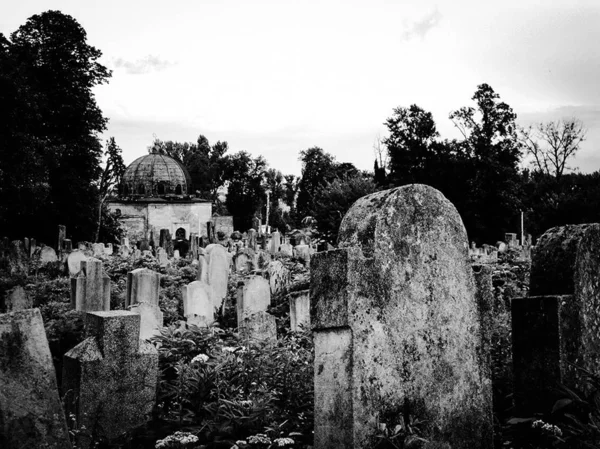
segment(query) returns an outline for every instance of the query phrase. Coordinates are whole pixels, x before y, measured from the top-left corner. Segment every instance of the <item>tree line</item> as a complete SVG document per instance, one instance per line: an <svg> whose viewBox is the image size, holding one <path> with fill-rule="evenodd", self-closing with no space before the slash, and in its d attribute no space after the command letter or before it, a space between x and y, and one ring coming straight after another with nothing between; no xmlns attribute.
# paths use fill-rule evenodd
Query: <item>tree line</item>
<svg viewBox="0 0 600 449"><path fill-rule="evenodd" d="M231 154L227 141L212 143L201 133L196 142L163 141L156 137L147 151L166 154L180 161L189 171L195 194L212 202L217 213L233 215L236 229L247 230L254 216L258 216L280 230L291 230L311 223L320 237L334 244L341 219L356 199L378 190L414 183L426 183L440 190L458 208L472 241L493 243L507 232L517 232L521 210L526 216L526 230L536 236L549 227L561 224L600 221L597 205L600 198L599 172L587 175L569 171L568 162L574 158L586 134L582 123L573 118L521 128L516 125L517 115L488 84L480 84L471 99L473 103L450 113L449 118L460 132L461 139L441 139L431 113L414 104L394 109L385 122L387 136L376 139L374 171L359 170L352 163L340 162L320 147L307 148L298 154L302 165L302 176L287 175L271 167L265 159L242 150ZM108 121L96 103L91 88L109 81L112 72L98 62L102 52L87 43L86 32L73 18L56 10L33 16L8 38L0 34L0 143L0 235L18 238L28 235L53 243L57 223L66 225L75 240L112 240L118 236L118 221L107 211L106 200L113 194L125 169L121 150L113 137L103 144L99 138ZM532 160L529 167L521 168L526 158Z"/></svg>

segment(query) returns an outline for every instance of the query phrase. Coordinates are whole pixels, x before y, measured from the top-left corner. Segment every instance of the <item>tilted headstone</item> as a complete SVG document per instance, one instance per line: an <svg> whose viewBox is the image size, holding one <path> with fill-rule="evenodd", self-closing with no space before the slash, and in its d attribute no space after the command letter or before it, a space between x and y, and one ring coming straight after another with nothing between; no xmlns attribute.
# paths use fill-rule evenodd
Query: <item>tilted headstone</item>
<svg viewBox="0 0 600 449"><path fill-rule="evenodd" d="M219 244L211 244L206 247L207 260L208 284L211 286L211 290L213 294L213 307L220 310L227 295L227 286L229 274L229 266L230 262L225 248Z"/></svg>
<svg viewBox="0 0 600 449"><path fill-rule="evenodd" d="M438 191L428 186L416 184L375 193L359 199L344 217L339 230L339 249L314 255L311 265L311 323L315 331L315 413L314 448L365 448L374 443L378 428L392 413L403 414L406 420L423 422L419 436L429 441L428 445L458 449L492 447L491 385L480 350L481 334L473 277L468 259L466 230L455 207Z"/></svg>
<svg viewBox="0 0 600 449"><path fill-rule="evenodd" d="M302 290L304 291L293 292L288 295L290 310L290 327L291 331L296 332L303 330L310 330L310 290Z"/></svg>
<svg viewBox="0 0 600 449"><path fill-rule="evenodd" d="M60 402L55 371L41 315L39 309L28 309L0 315L0 446L4 449L39 448L70 449L71 445L64 413Z"/></svg>
<svg viewBox="0 0 600 449"><path fill-rule="evenodd" d="M19 285L14 287L5 293L4 298L0 298L0 312L4 311L8 312L12 312L25 309L29 309L33 307L33 302L32 298L28 295L26 291L23 287Z"/></svg>
<svg viewBox="0 0 600 449"><path fill-rule="evenodd" d="M183 286L182 291L184 314L188 324L190 324L202 327L207 327L213 324L214 320L214 307L212 301L211 287L203 281L195 281Z"/></svg>
<svg viewBox="0 0 600 449"><path fill-rule="evenodd" d="M25 251L23 242L19 240L15 240L7 244L8 248L8 270L11 275L20 275L27 274L28 270L28 257Z"/></svg>
<svg viewBox="0 0 600 449"><path fill-rule="evenodd" d="M564 226L549 229L540 238L533 254L529 291L532 296L512 299L512 326L515 406L520 414L532 411L546 411L559 397L555 391L558 383L589 393L590 387L587 378L578 367L593 373L600 372L600 287L598 280L600 265L600 224L585 224Z"/></svg>
<svg viewBox="0 0 600 449"><path fill-rule="evenodd" d="M40 255L40 261L41 265L58 261L58 257L56 252L52 247L48 246L44 246L41 250Z"/></svg>
<svg viewBox="0 0 600 449"><path fill-rule="evenodd" d="M63 389L66 411L75 415L78 428L84 426L91 435L97 435L110 441L143 424L147 421L155 403L156 389L158 374L158 354L156 348L150 343L140 339L140 315L127 311L88 312L85 319L86 339L63 356ZM79 447L88 447L94 443L86 433L81 433L78 438Z"/></svg>
<svg viewBox="0 0 600 449"><path fill-rule="evenodd" d="M273 260L268 264L267 269L267 273L269 281L270 289L272 295L276 295L284 293L288 289L291 282L291 273L280 260Z"/></svg>
<svg viewBox="0 0 600 449"><path fill-rule="evenodd" d="M102 261L94 258L90 258L79 263L81 268L77 275L71 278L71 305L75 310L88 312L95 311L108 311L110 308L110 279L103 269Z"/></svg>
<svg viewBox="0 0 600 449"><path fill-rule="evenodd" d="M270 249L271 254L275 254L279 252L280 244L281 246L281 234L277 231L276 231L271 234L271 238Z"/></svg>
<svg viewBox="0 0 600 449"><path fill-rule="evenodd" d="M139 314L141 318L140 325L140 338L145 340L160 334L163 324L163 314L159 306L160 278L160 274L149 269L143 268L139 268L127 273L126 295L125 304L131 311Z"/></svg>
<svg viewBox="0 0 600 449"><path fill-rule="evenodd" d="M68 269L70 276L75 276L81 269L81 262L85 261L89 258L80 250L76 250L72 252L67 256L67 262Z"/></svg>

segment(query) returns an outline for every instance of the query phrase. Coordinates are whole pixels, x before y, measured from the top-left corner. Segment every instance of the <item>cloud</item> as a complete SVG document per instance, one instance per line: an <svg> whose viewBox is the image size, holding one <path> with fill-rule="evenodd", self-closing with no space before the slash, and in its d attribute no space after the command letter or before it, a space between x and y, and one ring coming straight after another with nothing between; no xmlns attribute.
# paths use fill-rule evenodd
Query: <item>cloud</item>
<svg viewBox="0 0 600 449"><path fill-rule="evenodd" d="M114 58L112 61L112 65L117 69L124 68L126 72L130 74L142 74L161 71L176 65L176 63L162 59L157 56L151 55L147 55L146 57L133 61L129 61L122 58Z"/></svg>
<svg viewBox="0 0 600 449"><path fill-rule="evenodd" d="M441 13L439 11L436 7L433 11L419 19L411 23L406 26L407 30L403 34L403 40L409 40L415 37L420 37L418 38L423 39L429 31L438 25L442 17Z"/></svg>

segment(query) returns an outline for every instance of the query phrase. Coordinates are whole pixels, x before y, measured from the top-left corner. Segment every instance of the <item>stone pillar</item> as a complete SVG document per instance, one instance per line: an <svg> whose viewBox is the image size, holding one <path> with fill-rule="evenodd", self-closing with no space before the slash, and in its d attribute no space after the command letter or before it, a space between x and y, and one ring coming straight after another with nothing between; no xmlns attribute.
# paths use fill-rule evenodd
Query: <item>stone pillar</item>
<svg viewBox="0 0 600 449"><path fill-rule="evenodd" d="M149 339L154 336L160 335L160 331L163 326L163 314L159 306L160 278L160 274L149 269L143 268L139 268L127 273L126 295L125 304L131 311L140 314L140 339Z"/></svg>
<svg viewBox="0 0 600 449"><path fill-rule="evenodd" d="M310 290L302 290L304 291L293 292L288 295L290 308L290 327L292 332L297 332L310 329Z"/></svg>
<svg viewBox="0 0 600 449"><path fill-rule="evenodd" d="M71 449L66 421L59 397L55 371L41 315L38 309L28 309L0 315L0 442L3 449L40 448Z"/></svg>
<svg viewBox="0 0 600 449"><path fill-rule="evenodd" d="M466 230L456 209L440 192L428 186L415 184L367 195L356 202L344 217L339 230L340 249L315 254L311 263L311 323L315 330L315 414L314 449L367 448L375 436L378 424L394 425L385 419L391 415L407 415L410 420L424 420L420 436L436 447L448 446L457 449L493 447L492 430L491 384L480 352L481 332L472 271L468 259Z"/></svg>
<svg viewBox="0 0 600 449"><path fill-rule="evenodd" d="M248 232L248 247L256 252L257 248L257 231L254 229L250 229Z"/></svg>
<svg viewBox="0 0 600 449"><path fill-rule="evenodd" d="M92 434L110 441L143 424L148 420L154 406L158 376L158 353L153 345L140 339L140 315L127 311L90 312L86 316L86 339L64 355L63 372L63 388L66 411L75 414L78 427L85 426ZM81 434L77 446L86 448L94 445L89 434Z"/></svg>
<svg viewBox="0 0 600 449"><path fill-rule="evenodd" d="M208 284L208 262L206 252L203 248L199 248L198 257L198 266L197 279L195 280L201 281Z"/></svg>
<svg viewBox="0 0 600 449"><path fill-rule="evenodd" d="M95 311L108 311L110 308L110 279L103 269L102 262L94 258L90 258L80 262L81 269L77 275L71 279L71 305L75 310L88 312Z"/></svg>
<svg viewBox="0 0 600 449"><path fill-rule="evenodd" d="M220 310L227 295L227 288L229 273L229 261L226 250L221 244L211 244L206 247L207 260L208 264L207 269L208 284L211 286L211 290L213 294L213 307Z"/></svg>
<svg viewBox="0 0 600 449"><path fill-rule="evenodd" d="M200 281L194 281L187 285L183 286L182 291L184 314L188 324L195 325L201 327L208 327L214 323L214 307L212 301L212 295L210 286L204 282Z"/></svg>
<svg viewBox="0 0 600 449"><path fill-rule="evenodd" d="M275 254L279 252L279 248L281 244L281 234L277 231L276 231L271 234L271 238L270 249L271 254Z"/></svg>

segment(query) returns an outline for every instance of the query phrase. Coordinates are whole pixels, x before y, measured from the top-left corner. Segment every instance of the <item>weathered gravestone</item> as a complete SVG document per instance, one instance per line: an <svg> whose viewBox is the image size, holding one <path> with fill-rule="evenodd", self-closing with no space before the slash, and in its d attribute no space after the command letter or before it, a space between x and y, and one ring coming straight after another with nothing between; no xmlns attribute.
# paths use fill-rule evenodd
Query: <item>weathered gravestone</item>
<svg viewBox="0 0 600 449"><path fill-rule="evenodd" d="M253 228L248 231L248 248L249 248L255 251L257 250L257 231Z"/></svg>
<svg viewBox="0 0 600 449"><path fill-rule="evenodd" d="M148 342L139 339L140 331L140 315L127 311L108 311L86 313L86 339L64 355L63 374L63 389L66 411L75 415L76 425L85 427L89 433L78 434L78 447L89 448L94 443L90 434L110 441L130 430L145 423L154 406L158 373L158 354L156 348Z"/></svg>
<svg viewBox="0 0 600 449"><path fill-rule="evenodd" d="M105 247L103 243L93 243L92 246L93 253L93 257L104 257L105 255Z"/></svg>
<svg viewBox="0 0 600 449"><path fill-rule="evenodd" d="M276 322L275 317L267 313L267 309L271 302L270 287L268 281L262 277L254 275L247 278L238 286L237 295L237 310L238 330L243 339L248 339L265 340L276 339Z"/></svg>
<svg viewBox="0 0 600 449"><path fill-rule="evenodd" d="M197 279L195 280L201 281L208 284L208 262L206 252L204 248L199 248L198 255L198 264Z"/></svg>
<svg viewBox="0 0 600 449"><path fill-rule="evenodd" d="M0 446L4 449L38 448L59 449L71 448L67 427L59 396L55 372L42 318L38 309L29 309L0 315Z"/></svg>
<svg viewBox="0 0 600 449"><path fill-rule="evenodd" d="M311 256L310 247L307 245L304 244L300 245L296 245L294 248L294 257L301 261L305 266L309 266L310 264L310 260Z"/></svg>
<svg viewBox="0 0 600 449"><path fill-rule="evenodd" d="M82 250L76 250L67 255L67 265L70 276L75 276L81 269L81 262L87 261L88 258Z"/></svg>
<svg viewBox="0 0 600 449"><path fill-rule="evenodd" d="M15 240L9 243L5 242L5 247L8 247L7 251L8 267L8 271L11 276L18 275L22 275L27 274L28 270L28 257L25 251L24 242L19 240Z"/></svg>
<svg viewBox="0 0 600 449"><path fill-rule="evenodd" d="M159 306L160 278L160 274L149 269L143 268L139 268L127 273L126 295L125 304L131 311L140 314L140 338L145 340L160 334L163 324L163 314Z"/></svg>
<svg viewBox="0 0 600 449"><path fill-rule="evenodd" d="M279 250L281 243L281 234L277 231L276 231L271 234L270 251L271 254L275 254L280 251Z"/></svg>
<svg viewBox="0 0 600 449"><path fill-rule="evenodd" d="M303 290L288 294L290 310L290 328L293 332L297 332L310 329L310 290Z"/></svg>
<svg viewBox="0 0 600 449"><path fill-rule="evenodd" d="M294 253L294 247L289 243L285 242L280 245L280 246L279 250L280 254L288 257L292 257Z"/></svg>
<svg viewBox="0 0 600 449"><path fill-rule="evenodd" d="M214 320L214 307L212 301L211 287L205 282L198 280L183 286L182 291L184 314L187 320L187 323L201 327L207 327L213 324Z"/></svg>
<svg viewBox="0 0 600 449"><path fill-rule="evenodd" d="M211 244L206 247L207 267L207 273L208 283L211 287L211 290L213 294L213 307L220 310L227 295L227 287L229 272L230 261L226 250L221 244Z"/></svg>
<svg viewBox="0 0 600 449"><path fill-rule="evenodd" d="M267 269L267 273L269 281L270 289L272 295L277 295L283 293L288 289L291 282L291 273L281 261L277 260L273 260L268 264Z"/></svg>
<svg viewBox="0 0 600 449"><path fill-rule="evenodd" d="M587 378L578 367L593 373L600 373L600 286L598 281L600 270L600 224L583 224L551 228L542 235L536 245L532 260L529 297L512 299L512 321L515 406L520 414L536 411L548 411L559 397L556 393L557 384L563 384L589 393L591 388Z"/></svg>
<svg viewBox="0 0 600 449"><path fill-rule="evenodd" d="M110 279L103 269L102 261L94 258L90 258L79 263L81 268L76 276L71 278L71 305L75 310L88 312L93 311L108 311L110 308Z"/></svg>
<svg viewBox="0 0 600 449"><path fill-rule="evenodd" d="M50 263L58 261L58 257L56 252L52 247L48 246L45 246L41 248L40 257L40 264L44 265Z"/></svg>
<svg viewBox="0 0 600 449"><path fill-rule="evenodd" d="M251 272L254 268L254 258L255 252L247 247L246 249L242 249L233 256L233 263L236 273Z"/></svg>
<svg viewBox="0 0 600 449"><path fill-rule="evenodd" d="M6 292L3 298L0 298L0 311L12 312L25 309L29 309L33 307L33 302L31 297L30 297L22 286L15 286L15 287Z"/></svg>
<svg viewBox="0 0 600 449"><path fill-rule="evenodd" d="M383 424L392 429L404 419L423 422L420 436L428 440L430 447L475 448L492 448L491 384L480 353L481 337L473 277L468 261L466 230L455 208L439 191L424 185L408 185L403 187L375 193L359 199L344 217L339 232L339 249L314 255L311 267L311 322L315 330L315 448L367 448L376 442L377 427Z"/></svg>
<svg viewBox="0 0 600 449"><path fill-rule="evenodd" d="M168 265L168 258L167 253L165 249L159 246L156 250L157 259L160 266L164 267L164 266Z"/></svg>

